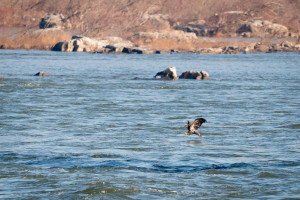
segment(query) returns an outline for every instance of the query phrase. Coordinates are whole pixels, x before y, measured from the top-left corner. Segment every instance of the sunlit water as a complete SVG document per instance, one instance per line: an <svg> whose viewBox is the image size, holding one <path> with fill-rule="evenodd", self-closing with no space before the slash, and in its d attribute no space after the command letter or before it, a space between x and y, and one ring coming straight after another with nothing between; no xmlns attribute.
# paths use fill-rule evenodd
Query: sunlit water
<svg viewBox="0 0 300 200"><path fill-rule="evenodd" d="M7 199L235 199L300 199L300 55L296 53L213 55L177 54L167 55L113 55L13 50L0 50L0 198ZM210 74L211 80L205 81L188 80L166 81L149 80L159 71L170 66L176 66L178 75L187 70L205 70ZM202 137L196 135L188 136L184 134L187 121L203 116L208 121L200 129ZM39 71L49 71L49 77L37 77L31 76ZM136 77L146 79L132 80Z"/></svg>

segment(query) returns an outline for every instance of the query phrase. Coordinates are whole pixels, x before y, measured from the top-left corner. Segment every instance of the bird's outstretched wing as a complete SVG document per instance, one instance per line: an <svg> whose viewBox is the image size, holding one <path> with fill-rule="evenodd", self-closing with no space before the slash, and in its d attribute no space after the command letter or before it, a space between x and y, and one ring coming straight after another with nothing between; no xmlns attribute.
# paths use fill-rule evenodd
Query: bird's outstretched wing
<svg viewBox="0 0 300 200"><path fill-rule="evenodd" d="M192 124L192 128L193 126L194 130L196 130L201 127L202 123L206 122L206 120L202 118L200 118L196 119Z"/></svg>

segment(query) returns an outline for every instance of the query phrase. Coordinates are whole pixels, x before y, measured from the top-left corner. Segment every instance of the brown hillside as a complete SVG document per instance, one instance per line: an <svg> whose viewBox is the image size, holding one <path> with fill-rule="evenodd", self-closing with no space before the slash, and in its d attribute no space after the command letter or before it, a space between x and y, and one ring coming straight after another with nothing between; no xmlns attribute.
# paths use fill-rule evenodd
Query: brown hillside
<svg viewBox="0 0 300 200"><path fill-rule="evenodd" d="M78 33L90 36L109 35L126 37L137 31L151 31L167 28L167 24L162 21L167 21L171 26L176 23L184 23L196 20L204 20L211 25L216 25L221 22L214 19L217 14L222 16L228 26L233 26L232 22L236 23L241 18L245 18L245 16L240 16L236 13L229 11L240 11L240 13L246 13L250 16L256 18L260 18L284 25L294 32L298 31L300 22L300 0L253 0L249 1L239 0L143 0L100 0L96 1L88 0L66 0L62 1L56 0L0 0L0 27L18 27L24 30L38 28L39 23L42 16L47 13L62 13L71 23L73 27Z"/></svg>
<svg viewBox="0 0 300 200"><path fill-rule="evenodd" d="M26 35L29 31L38 30L41 19L46 13L62 13L71 26L67 27L72 34L78 34L93 37L118 36L127 39L132 39L134 34L140 32L144 32L167 31L175 29L179 25L190 23L202 23L206 26L218 28L218 34L214 36L225 37L235 37L236 31L243 23L256 19L266 20L286 26L290 32L299 34L300 26L300 0L253 0L249 1L239 0L98 0L96 1L90 0L0 0L0 42L7 39L6 44L11 42L9 37L18 37ZM51 45L60 38L56 38L48 45ZM29 46L37 46L30 43ZM65 40L71 36L66 36Z"/></svg>

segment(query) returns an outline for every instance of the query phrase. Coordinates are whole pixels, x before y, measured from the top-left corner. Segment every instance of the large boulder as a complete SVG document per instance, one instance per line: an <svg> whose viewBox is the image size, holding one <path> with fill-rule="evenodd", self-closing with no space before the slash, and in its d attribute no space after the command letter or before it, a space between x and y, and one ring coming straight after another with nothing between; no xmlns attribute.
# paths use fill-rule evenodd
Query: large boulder
<svg viewBox="0 0 300 200"><path fill-rule="evenodd" d="M41 20L39 25L41 29L50 28L61 28L59 29L67 28L71 28L71 25L69 21L65 19L63 15L60 13L46 13Z"/></svg>
<svg viewBox="0 0 300 200"><path fill-rule="evenodd" d="M74 52L101 52L109 43L107 40L103 40L93 39L86 37L77 36L73 36L71 40L67 40L62 42L57 43L52 49L54 51Z"/></svg>
<svg viewBox="0 0 300 200"><path fill-rule="evenodd" d="M209 74L205 71L200 71L202 72L196 71L191 70L189 71L184 72L178 77L181 79L189 79L204 80L209 80Z"/></svg>
<svg viewBox="0 0 300 200"><path fill-rule="evenodd" d="M295 50L295 51L300 52L300 44L298 44L294 46Z"/></svg>
<svg viewBox="0 0 300 200"><path fill-rule="evenodd" d="M202 70L200 73L202 74L202 80L209 80L209 74L205 71Z"/></svg>
<svg viewBox="0 0 300 200"><path fill-rule="evenodd" d="M98 39L79 36L73 36L71 40L66 40L58 43L51 49L54 51L77 52L85 52L108 53L125 53L142 54L146 54L161 53L160 51L156 51L156 50L144 47L137 47L131 42L118 37L108 37L104 39Z"/></svg>
<svg viewBox="0 0 300 200"><path fill-rule="evenodd" d="M176 69L175 67L170 67L168 68L163 71L159 72L155 75L155 79L162 80L177 80L177 76Z"/></svg>
<svg viewBox="0 0 300 200"><path fill-rule="evenodd" d="M199 80L202 79L202 75L199 71L195 71L192 70L184 72L178 77L181 79L195 79Z"/></svg>

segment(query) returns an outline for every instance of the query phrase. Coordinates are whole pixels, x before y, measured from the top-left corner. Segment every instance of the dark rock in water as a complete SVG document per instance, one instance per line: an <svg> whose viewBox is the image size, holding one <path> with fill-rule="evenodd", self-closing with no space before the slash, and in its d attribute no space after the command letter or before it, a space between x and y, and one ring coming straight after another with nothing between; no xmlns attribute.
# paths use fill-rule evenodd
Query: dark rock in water
<svg viewBox="0 0 300 200"><path fill-rule="evenodd" d="M64 42L59 42L56 44L55 45L51 50L54 51L62 51L63 46Z"/></svg>
<svg viewBox="0 0 300 200"><path fill-rule="evenodd" d="M155 54L156 52L156 50L150 48L140 47L136 47L132 49L131 53L140 54Z"/></svg>
<svg viewBox="0 0 300 200"><path fill-rule="evenodd" d="M141 54L143 54L143 51L139 49L136 49L136 48L132 50L132 53Z"/></svg>
<svg viewBox="0 0 300 200"><path fill-rule="evenodd" d="M49 74L44 72L39 72L33 75L36 76L47 76Z"/></svg>
<svg viewBox="0 0 300 200"><path fill-rule="evenodd" d="M154 79L163 80L177 80L177 76L176 69L175 67L170 67L168 68L163 71L159 72L154 76L156 78Z"/></svg>
<svg viewBox="0 0 300 200"><path fill-rule="evenodd" d="M105 53L116 53L117 48L115 46L111 45L106 45L104 48L106 49L102 52Z"/></svg>
<svg viewBox="0 0 300 200"><path fill-rule="evenodd" d="M156 80L153 78L146 78L136 77L131 80Z"/></svg>
<svg viewBox="0 0 300 200"><path fill-rule="evenodd" d="M178 77L181 79L198 79L196 80L202 79L202 75L199 71L195 71L192 70L184 72Z"/></svg>
<svg viewBox="0 0 300 200"><path fill-rule="evenodd" d="M127 54L132 53L132 49L127 47L124 47L122 51L122 53L129 53Z"/></svg>
<svg viewBox="0 0 300 200"><path fill-rule="evenodd" d="M155 54L169 54L174 53L174 50L169 50L171 51L165 50L157 50L156 49Z"/></svg>
<svg viewBox="0 0 300 200"><path fill-rule="evenodd" d="M189 71L184 72L178 77L181 79L189 79L204 80L209 80L209 74L205 71L200 71L202 72L196 71L191 70Z"/></svg>
<svg viewBox="0 0 300 200"><path fill-rule="evenodd" d="M237 47L231 46L227 46L222 49L223 52L221 53L228 54L238 54L239 52L239 48Z"/></svg>

